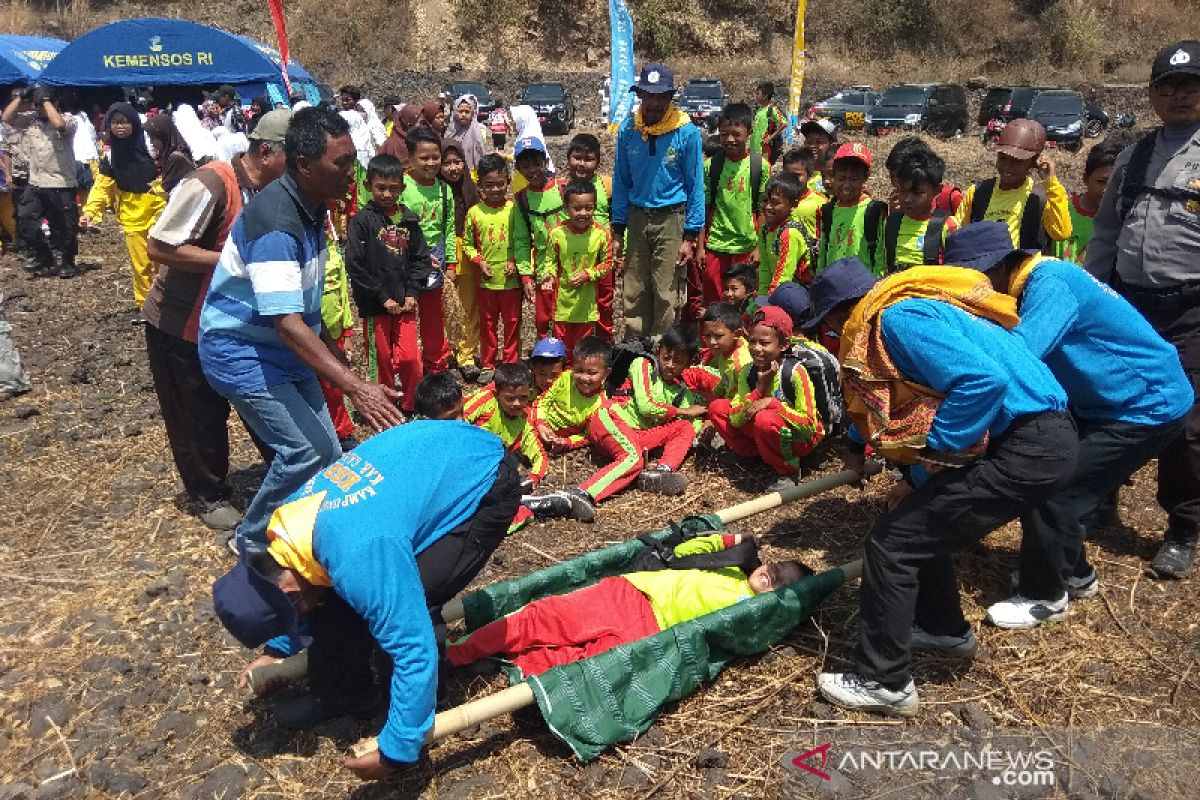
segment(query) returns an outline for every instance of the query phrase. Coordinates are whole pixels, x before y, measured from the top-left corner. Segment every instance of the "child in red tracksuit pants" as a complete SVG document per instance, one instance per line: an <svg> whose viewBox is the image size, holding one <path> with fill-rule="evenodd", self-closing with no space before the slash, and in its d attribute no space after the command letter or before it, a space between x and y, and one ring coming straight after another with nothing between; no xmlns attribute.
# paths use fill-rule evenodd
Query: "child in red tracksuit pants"
<svg viewBox="0 0 1200 800"><path fill-rule="evenodd" d="M754 388L731 407L729 415L709 415L714 427L734 452L741 454L754 451L781 477L770 489L779 490L794 484L800 470L800 459L814 449L824 436L824 428L816 406L814 389L807 371L794 360L789 363L783 354L790 342L793 324L791 318L780 308L766 305L751 318L748 343L753 362L745 373L746 383ZM783 378L785 371L790 375L791 391L787 390Z"/></svg>
<svg viewBox="0 0 1200 800"><path fill-rule="evenodd" d="M367 371L373 380L403 393L401 407L406 412L412 412L414 393L423 373L422 360L417 337L417 298L431 271L430 253L417 217L398 203L403 184L403 166L394 156L381 155L370 159L366 181L373 198L351 220L347 228L346 269L355 302L362 320Z"/></svg>
<svg viewBox="0 0 1200 800"><path fill-rule="evenodd" d="M630 363L628 380L589 422L589 439L596 450L610 462L579 486L598 502L635 483L641 490L671 495L682 494L689 482L679 470L695 439L694 421L704 418L706 409L682 382L681 376L697 359L700 342L691 326L675 326L663 334L654 358L637 358ZM649 459L649 452L662 448L662 455L655 461Z"/></svg>
<svg viewBox="0 0 1200 800"><path fill-rule="evenodd" d="M569 593L537 599L516 612L497 619L447 647L446 657L458 667L489 656L504 656L516 664L527 677L610 650L623 644L645 638L668 628L727 607L744 599L794 583L807 573L795 560L760 565L748 576L738 566L715 569L668 569L607 577L590 586ZM711 534L690 539L674 548L677 558L721 551L742 541L739 534Z"/></svg>
<svg viewBox="0 0 1200 800"><path fill-rule="evenodd" d="M478 266L480 273L477 301L480 318L481 383L490 382L497 360L497 341L501 324L504 332L503 363L515 363L519 358L522 291L527 299L532 299L532 268L530 264L519 267L514 248L513 231L514 204L505 200L509 178L507 163L500 155L490 154L481 159L477 167L478 189L481 200L467 212L464 226L463 247L466 258Z"/></svg>

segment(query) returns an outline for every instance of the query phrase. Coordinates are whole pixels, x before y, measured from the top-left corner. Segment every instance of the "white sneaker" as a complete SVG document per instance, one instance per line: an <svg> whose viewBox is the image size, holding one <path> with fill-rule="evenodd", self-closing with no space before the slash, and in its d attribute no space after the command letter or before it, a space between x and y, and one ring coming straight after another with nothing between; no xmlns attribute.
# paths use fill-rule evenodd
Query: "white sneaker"
<svg viewBox="0 0 1200 800"><path fill-rule="evenodd" d="M1061 620L1067 616L1068 596L1065 592L1060 598L1054 601L1036 600L1017 595L988 607L987 619L998 627L1008 629L1027 629L1037 627L1040 623Z"/></svg>
<svg viewBox="0 0 1200 800"><path fill-rule="evenodd" d="M1094 569L1088 576L1080 577L1072 575L1068 577L1066 589L1069 600L1085 599L1095 596L1099 591L1099 582L1097 574ZM1011 590L1015 593L1019 592L1020 575L1019 570L1015 570L1011 573L1010 580Z"/></svg>
<svg viewBox="0 0 1200 800"><path fill-rule="evenodd" d="M939 652L947 655L967 659L973 659L978 651L979 645L972 629L968 628L967 632L960 636L935 635L927 632L918 626L914 624L911 631L911 640L910 647L914 651Z"/></svg>
<svg viewBox="0 0 1200 800"><path fill-rule="evenodd" d="M838 673L822 673L818 676L817 685L820 692L827 700L843 708L875 712L890 716L911 717L916 715L919 703L915 685L911 679L903 689L896 691L890 690L877 682L868 680L854 672L849 671Z"/></svg>

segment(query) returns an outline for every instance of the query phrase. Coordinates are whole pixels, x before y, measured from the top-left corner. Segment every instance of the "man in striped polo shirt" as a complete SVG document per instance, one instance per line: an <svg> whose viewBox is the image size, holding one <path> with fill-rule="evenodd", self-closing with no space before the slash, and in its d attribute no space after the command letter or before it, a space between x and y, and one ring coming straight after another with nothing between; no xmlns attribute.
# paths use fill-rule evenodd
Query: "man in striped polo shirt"
<svg viewBox="0 0 1200 800"><path fill-rule="evenodd" d="M324 225L328 200L344 197L352 182L355 150L346 121L329 108L308 108L294 114L285 139L287 172L248 202L232 228L213 275L200 316L199 356L204 374L214 389L228 399L249 427L276 453L259 489L243 516L236 538L240 548L265 549L267 524L272 511L342 453L317 378L339 387L371 425L380 431L403 421L395 391L364 380L353 373L321 323L321 300L326 252Z"/></svg>

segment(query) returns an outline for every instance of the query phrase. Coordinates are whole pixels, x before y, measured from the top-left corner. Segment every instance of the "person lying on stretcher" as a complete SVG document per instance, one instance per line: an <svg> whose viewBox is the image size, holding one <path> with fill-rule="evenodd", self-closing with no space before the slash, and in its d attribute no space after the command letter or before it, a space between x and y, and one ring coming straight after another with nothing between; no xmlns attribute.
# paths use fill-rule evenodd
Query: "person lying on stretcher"
<svg viewBox="0 0 1200 800"><path fill-rule="evenodd" d="M648 637L672 626L724 608L746 598L783 587L812 572L794 559L760 565L754 540L743 542L741 534L713 534L694 537L673 548L663 568L604 578L592 585L566 594L539 599L509 615L493 621L447 647L446 657L458 667L489 656L500 656L516 664L527 677L610 650L622 644ZM726 550L748 550L739 565L711 569L677 568ZM649 563L639 557L639 565Z"/></svg>

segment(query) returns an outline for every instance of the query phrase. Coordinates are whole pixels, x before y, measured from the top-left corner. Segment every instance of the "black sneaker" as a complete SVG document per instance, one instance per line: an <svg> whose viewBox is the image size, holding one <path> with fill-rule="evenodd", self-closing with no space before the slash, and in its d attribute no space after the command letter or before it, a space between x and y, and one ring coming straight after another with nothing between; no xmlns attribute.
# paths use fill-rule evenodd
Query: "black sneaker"
<svg viewBox="0 0 1200 800"><path fill-rule="evenodd" d="M74 278L79 274L79 270L72 264L64 263L57 269L56 273L59 278L66 279Z"/></svg>
<svg viewBox="0 0 1200 800"><path fill-rule="evenodd" d="M577 486L572 486L562 492L569 498L571 509L569 516L573 519L586 523L592 523L595 519L595 502L590 495Z"/></svg>
<svg viewBox="0 0 1200 800"><path fill-rule="evenodd" d="M1160 578L1180 579L1184 577L1190 572L1195 560L1197 541L1195 537L1186 539L1165 541L1150 564L1148 570L1152 576Z"/></svg>
<svg viewBox="0 0 1200 800"><path fill-rule="evenodd" d="M554 492L549 494L529 496L522 499L521 504L532 512L536 518L541 520L565 517L569 516L571 512L571 500L562 492Z"/></svg>

